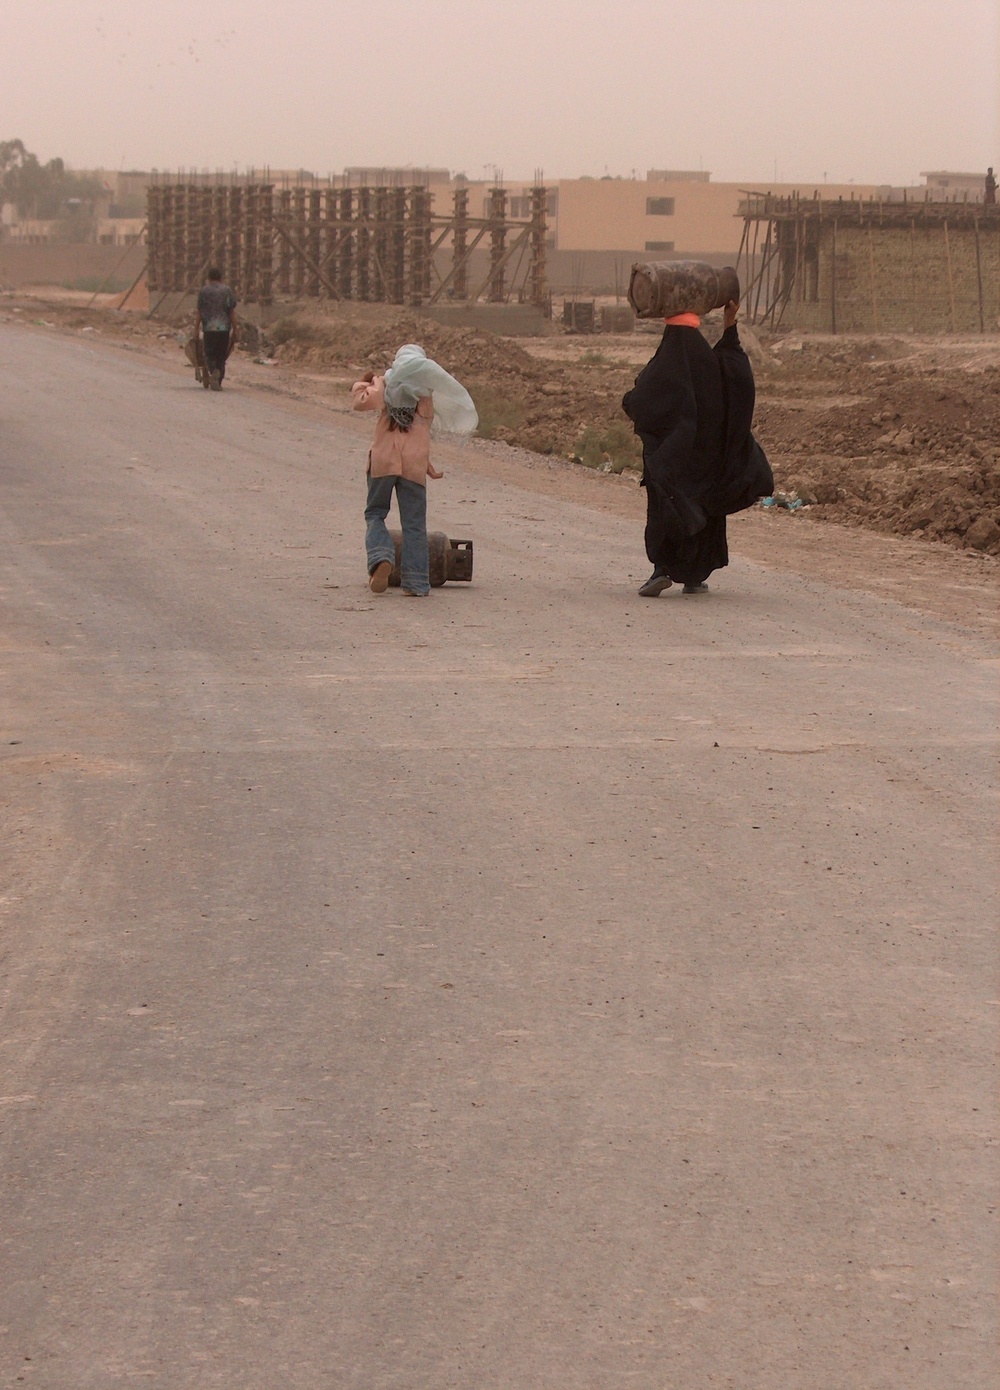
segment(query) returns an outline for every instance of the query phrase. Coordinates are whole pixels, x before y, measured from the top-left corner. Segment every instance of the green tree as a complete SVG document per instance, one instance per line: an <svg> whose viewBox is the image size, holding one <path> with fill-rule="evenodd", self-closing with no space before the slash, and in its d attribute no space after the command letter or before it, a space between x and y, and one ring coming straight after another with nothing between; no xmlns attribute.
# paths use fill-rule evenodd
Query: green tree
<svg viewBox="0 0 1000 1390"><path fill-rule="evenodd" d="M67 231L73 239L84 239L94 221L94 202L104 191L99 180L67 172L62 158L54 158L43 164L19 139L0 141L0 201L15 204L20 218L58 219L66 224Z"/></svg>

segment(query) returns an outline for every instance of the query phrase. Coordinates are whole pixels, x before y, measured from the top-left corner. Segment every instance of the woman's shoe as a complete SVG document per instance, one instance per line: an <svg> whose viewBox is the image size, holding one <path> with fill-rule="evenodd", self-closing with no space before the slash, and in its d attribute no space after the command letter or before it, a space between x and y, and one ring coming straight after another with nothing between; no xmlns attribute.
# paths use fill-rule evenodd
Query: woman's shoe
<svg viewBox="0 0 1000 1390"><path fill-rule="evenodd" d="M660 570L655 569L650 577L638 590L638 595L646 597L656 597L672 585L672 580Z"/></svg>

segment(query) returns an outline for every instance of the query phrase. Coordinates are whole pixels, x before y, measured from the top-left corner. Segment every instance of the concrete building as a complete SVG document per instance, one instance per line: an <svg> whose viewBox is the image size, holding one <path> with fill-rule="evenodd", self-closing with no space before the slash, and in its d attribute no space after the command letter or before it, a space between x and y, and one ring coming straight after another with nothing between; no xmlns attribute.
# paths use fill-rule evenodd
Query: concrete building
<svg viewBox="0 0 1000 1390"><path fill-rule="evenodd" d="M1000 207L962 200L852 201L777 197L769 194L747 198L742 208L749 231L746 250L757 271L756 281L745 273L747 315L753 322L828 332L934 331L994 332L1000 325Z"/></svg>
<svg viewBox="0 0 1000 1390"><path fill-rule="evenodd" d="M10 246L41 246L54 245L67 240L63 222L59 220L20 219L0 217L0 237ZM102 216L94 219L92 232L88 239L91 244L123 247L133 245L140 240L145 224L144 217L133 218ZM6 213L10 206L5 204L2 212Z"/></svg>
<svg viewBox="0 0 1000 1390"><path fill-rule="evenodd" d="M705 171L650 170L645 178L560 179L554 182L550 220L551 248L548 270L549 281L556 293L623 293L633 261L648 259L696 259L719 265L736 262L743 229L739 206L749 190L748 183L714 183ZM870 197L886 192L873 185L823 185L824 197ZM790 196L799 191L797 184L772 186L779 195ZM511 185L512 206L524 190Z"/></svg>
<svg viewBox="0 0 1000 1390"><path fill-rule="evenodd" d="M932 200L939 201L958 201L983 202L985 187L985 171L970 173L966 172L933 171L920 173Z"/></svg>
<svg viewBox="0 0 1000 1390"><path fill-rule="evenodd" d="M713 183L707 178L677 174L671 179L648 177L644 180L558 180L558 213L555 222L555 250L569 252L617 252L639 257L687 256L734 257L739 247L742 225L738 217L741 199L745 197L749 184ZM873 196L875 188L849 186L824 188L825 197ZM776 185L771 191L791 196L798 186Z"/></svg>

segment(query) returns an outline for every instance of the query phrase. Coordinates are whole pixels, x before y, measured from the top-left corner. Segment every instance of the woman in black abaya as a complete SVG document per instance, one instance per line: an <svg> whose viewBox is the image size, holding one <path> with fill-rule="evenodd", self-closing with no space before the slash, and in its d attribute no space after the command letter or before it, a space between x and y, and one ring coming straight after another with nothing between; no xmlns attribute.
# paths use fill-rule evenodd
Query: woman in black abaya
<svg viewBox="0 0 1000 1390"><path fill-rule="evenodd" d="M772 491L773 479L767 459L751 433L755 394L752 368L740 343L736 324L739 304L732 300L724 308L724 333L713 349L702 336L699 317L691 312L668 318L659 348L624 398L623 406L643 444L643 481L647 494L646 550L654 571L638 593L654 598L675 582L682 584L684 594L706 593L708 575L729 563L725 515L744 509Z"/></svg>

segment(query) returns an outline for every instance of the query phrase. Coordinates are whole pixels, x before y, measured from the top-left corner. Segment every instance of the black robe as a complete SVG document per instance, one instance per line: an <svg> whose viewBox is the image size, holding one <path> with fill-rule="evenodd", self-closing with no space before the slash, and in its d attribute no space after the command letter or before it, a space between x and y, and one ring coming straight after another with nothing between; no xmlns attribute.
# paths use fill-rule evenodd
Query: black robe
<svg viewBox="0 0 1000 1390"><path fill-rule="evenodd" d="M642 484L647 490L646 552L653 565L678 583L697 584L728 563L725 516L749 506L773 490L773 478L765 454L751 433L755 391L751 365L740 344L736 325L727 328L713 350L697 328L668 324L657 351L623 399L623 407L642 442L644 466Z"/></svg>

